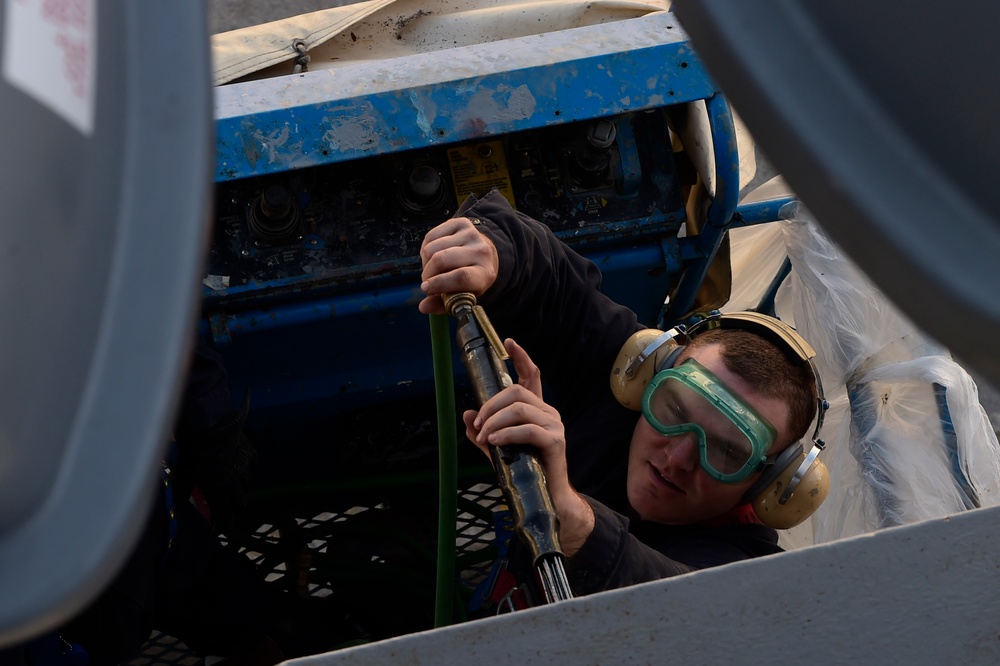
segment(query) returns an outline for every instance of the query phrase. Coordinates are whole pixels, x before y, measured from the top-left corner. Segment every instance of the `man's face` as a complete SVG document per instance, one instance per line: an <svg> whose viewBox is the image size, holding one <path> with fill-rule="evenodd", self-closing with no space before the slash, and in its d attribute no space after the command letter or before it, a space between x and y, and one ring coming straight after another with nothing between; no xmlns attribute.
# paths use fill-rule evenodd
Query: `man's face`
<svg viewBox="0 0 1000 666"><path fill-rule="evenodd" d="M629 458L627 488L629 502L643 520L668 524L692 524L720 516L733 508L759 475L755 474L739 484L725 484L710 477L699 464L698 440L693 433L675 436L661 435L641 415L632 436ZM749 389L745 382L727 369L722 360L719 344L698 348L691 355L773 425L777 431L776 445L767 453L774 455L788 444L789 407L782 399L765 397ZM725 419L721 413L711 413L697 423L709 433L713 432L714 422ZM692 415L692 420L698 419L698 415Z"/></svg>

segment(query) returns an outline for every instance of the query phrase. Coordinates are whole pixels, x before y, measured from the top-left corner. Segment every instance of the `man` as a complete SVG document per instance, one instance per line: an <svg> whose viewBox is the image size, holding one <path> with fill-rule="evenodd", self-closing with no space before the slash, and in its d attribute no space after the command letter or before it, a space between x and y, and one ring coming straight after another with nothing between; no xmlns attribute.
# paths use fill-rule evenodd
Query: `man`
<svg viewBox="0 0 1000 666"><path fill-rule="evenodd" d="M578 595L611 589L779 551L776 532L758 521L746 495L777 455L804 436L816 412L817 391L810 365L771 340L746 330L719 328L692 337L667 367L644 386L641 417L617 400L608 382L622 345L643 328L632 312L600 293L600 274L595 265L563 245L545 226L512 210L500 194L493 192L478 201L466 201L454 218L427 232L421 251L423 264L421 313L443 313L440 294L467 291L476 294L505 340L519 382L463 416L467 435L484 452L490 445L529 444L536 447L560 522L559 535L573 592Z"/></svg>

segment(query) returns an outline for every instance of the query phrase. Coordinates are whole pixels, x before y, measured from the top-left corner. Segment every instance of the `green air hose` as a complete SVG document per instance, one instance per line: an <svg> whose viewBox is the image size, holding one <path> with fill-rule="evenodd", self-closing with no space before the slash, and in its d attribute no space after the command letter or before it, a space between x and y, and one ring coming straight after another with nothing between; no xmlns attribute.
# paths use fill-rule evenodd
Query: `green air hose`
<svg viewBox="0 0 1000 666"><path fill-rule="evenodd" d="M457 447L456 414L449 320L448 315L429 315L430 323L438 428L439 466L439 499L435 611L434 620L435 627L446 626L452 622L454 588L457 496Z"/></svg>

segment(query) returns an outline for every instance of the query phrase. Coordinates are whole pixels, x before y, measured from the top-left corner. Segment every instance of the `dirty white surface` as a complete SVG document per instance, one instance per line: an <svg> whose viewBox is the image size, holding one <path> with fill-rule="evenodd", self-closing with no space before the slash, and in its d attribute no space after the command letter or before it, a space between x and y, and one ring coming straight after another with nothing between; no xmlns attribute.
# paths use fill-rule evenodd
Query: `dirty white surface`
<svg viewBox="0 0 1000 666"><path fill-rule="evenodd" d="M760 664L805 659L819 663L910 664L995 664L1000 660L1000 644L995 619L1000 611L1000 570L995 555L1000 545L996 525L1000 519L1000 508L991 508L753 560L493 618L288 662L296 666L372 665L513 664Z"/></svg>

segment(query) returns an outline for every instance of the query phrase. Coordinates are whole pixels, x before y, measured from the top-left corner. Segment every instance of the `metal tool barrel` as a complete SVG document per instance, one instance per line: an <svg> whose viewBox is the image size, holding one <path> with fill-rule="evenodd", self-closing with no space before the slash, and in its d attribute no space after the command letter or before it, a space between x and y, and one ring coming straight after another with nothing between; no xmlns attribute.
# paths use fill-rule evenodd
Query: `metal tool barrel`
<svg viewBox="0 0 1000 666"><path fill-rule="evenodd" d="M558 537L558 517L547 486L544 471L532 447L525 445L490 446L491 457L501 489L515 519L515 530L521 540L530 548L543 592L547 603L573 598L564 567L564 558ZM458 320L457 343L461 351L462 362L468 374L480 406L512 383L490 337L493 333L487 320L483 326L475 312L476 299L471 293L447 295L444 300L449 313Z"/></svg>

